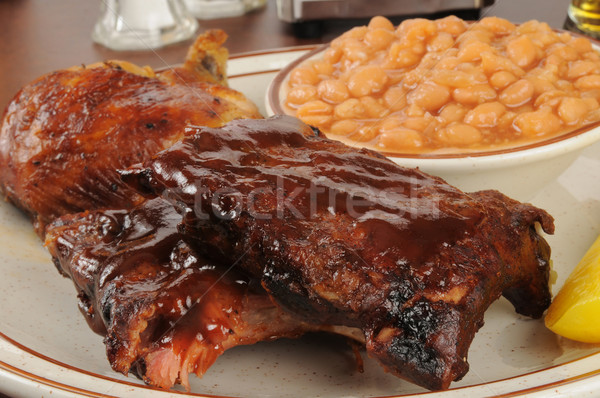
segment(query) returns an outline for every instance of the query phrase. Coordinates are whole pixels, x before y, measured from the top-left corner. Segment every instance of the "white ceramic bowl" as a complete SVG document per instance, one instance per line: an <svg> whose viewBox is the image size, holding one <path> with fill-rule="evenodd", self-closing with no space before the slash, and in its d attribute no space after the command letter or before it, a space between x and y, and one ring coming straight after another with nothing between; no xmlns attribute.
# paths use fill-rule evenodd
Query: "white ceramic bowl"
<svg viewBox="0 0 600 398"><path fill-rule="evenodd" d="M524 147L515 148L493 152L461 155L417 157L403 156L389 156L394 162L407 167L417 167L426 172L443 178L451 184L467 192L488 189L495 189L515 199L526 201L532 198L541 189L555 179L577 159L584 148L600 140L600 125L596 127L585 129L567 134L554 140L548 140Z"/></svg>
<svg viewBox="0 0 600 398"><path fill-rule="evenodd" d="M580 154L583 149L600 140L600 122L595 124L557 136L522 146L479 152L440 154L407 155L392 153L384 153L388 158L405 167L418 168L430 174L441 177L451 184L467 192L489 189L496 189L513 198L523 201L529 200L542 188L561 174ZM308 59L318 57L327 46L320 46L308 52L281 70L272 81L266 93L265 106L268 115L281 114L294 114L282 104L287 94L287 83L291 70Z"/></svg>

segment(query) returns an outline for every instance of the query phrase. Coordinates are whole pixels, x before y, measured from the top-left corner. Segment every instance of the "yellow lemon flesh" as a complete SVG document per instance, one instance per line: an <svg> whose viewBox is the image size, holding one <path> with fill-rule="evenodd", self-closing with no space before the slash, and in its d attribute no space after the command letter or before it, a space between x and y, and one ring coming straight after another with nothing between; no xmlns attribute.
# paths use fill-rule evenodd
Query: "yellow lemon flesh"
<svg viewBox="0 0 600 398"><path fill-rule="evenodd" d="M548 328L557 334L573 340L589 343L600 343L600 236L594 243L565 282L564 285L554 299L546 315L545 323Z"/></svg>

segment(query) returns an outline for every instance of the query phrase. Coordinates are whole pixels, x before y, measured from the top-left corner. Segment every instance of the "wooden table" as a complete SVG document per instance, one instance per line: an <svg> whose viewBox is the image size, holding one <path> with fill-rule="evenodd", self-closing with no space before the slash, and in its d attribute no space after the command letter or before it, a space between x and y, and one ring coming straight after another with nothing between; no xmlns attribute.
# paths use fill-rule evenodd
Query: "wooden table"
<svg viewBox="0 0 600 398"><path fill-rule="evenodd" d="M0 0L0 111L4 109L19 88L39 76L51 71L79 64L86 64L108 59L124 59L138 64L158 67L181 62L191 41L179 43L156 51L122 52L111 51L92 42L90 33L99 14L100 0ZM327 42L357 21L334 21L325 24L322 36L312 39L301 39L294 36L291 26L277 18L275 0L269 0L265 8L240 17L200 21L200 30L212 28L223 28L229 35L227 46L232 54L280 47ZM562 27L566 16L567 0L496 0L495 4L484 11L484 15L497 15L518 23L533 18L545 21L555 28Z"/></svg>

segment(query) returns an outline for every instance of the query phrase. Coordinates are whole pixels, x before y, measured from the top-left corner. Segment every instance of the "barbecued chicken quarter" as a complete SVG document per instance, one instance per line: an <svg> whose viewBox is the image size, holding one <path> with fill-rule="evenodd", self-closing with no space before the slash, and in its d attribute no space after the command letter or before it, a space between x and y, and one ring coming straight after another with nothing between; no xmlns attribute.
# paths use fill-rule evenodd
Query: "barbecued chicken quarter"
<svg viewBox="0 0 600 398"><path fill-rule="evenodd" d="M176 229L180 218L171 204L159 198L144 203L131 210L115 210L97 211L65 216L50 224L46 236L46 243L59 270L73 280L79 293L80 308L93 330L104 335L108 359L114 370L124 373L134 372L150 385L167 389L179 382L189 389L188 375L195 373L201 377L224 351L235 346L283 337L296 337L308 331L322 330L353 334L349 329L313 325L294 318L274 304L258 282L254 282L236 270L205 259L186 243Z"/></svg>
<svg viewBox="0 0 600 398"><path fill-rule="evenodd" d="M293 117L281 116L270 119L233 121L221 129L195 128L194 134L159 154L150 161L122 173L124 179L150 198L157 194L173 202L181 214L180 231L200 254L237 263L237 267L262 281L262 285L283 308L310 323L334 324L360 328L365 335L367 352L392 373L432 390L446 389L468 371L468 349L489 305L503 294L521 314L539 318L550 303L549 280L549 246L536 230L538 224L548 233L553 233L553 219L543 210L513 200L493 190L468 194L418 170L403 168L373 151L356 149L328 139Z"/></svg>
<svg viewBox="0 0 600 398"><path fill-rule="evenodd" d="M182 138L188 123L216 127L236 118L261 118L255 105L238 92L225 86L227 51L222 45L226 38L225 32L214 30L201 35L190 49L186 61L182 66L158 72L120 61L112 61L57 71L41 77L23 88L7 107L0 129L0 187L8 199L30 215L38 232L42 234L46 224L60 215L104 207L132 207L142 199L123 184L115 170L143 161Z"/></svg>

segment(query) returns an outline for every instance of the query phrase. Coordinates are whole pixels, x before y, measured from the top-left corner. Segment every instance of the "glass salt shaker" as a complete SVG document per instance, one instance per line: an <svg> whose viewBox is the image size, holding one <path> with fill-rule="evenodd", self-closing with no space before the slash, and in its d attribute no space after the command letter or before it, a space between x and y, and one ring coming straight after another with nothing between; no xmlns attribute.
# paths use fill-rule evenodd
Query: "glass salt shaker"
<svg viewBox="0 0 600 398"><path fill-rule="evenodd" d="M94 27L92 34L92 40L113 50L150 50L162 47L166 45L191 38L195 33L198 27L198 22L188 10L182 0L102 0L101 9L101 15Z"/></svg>

